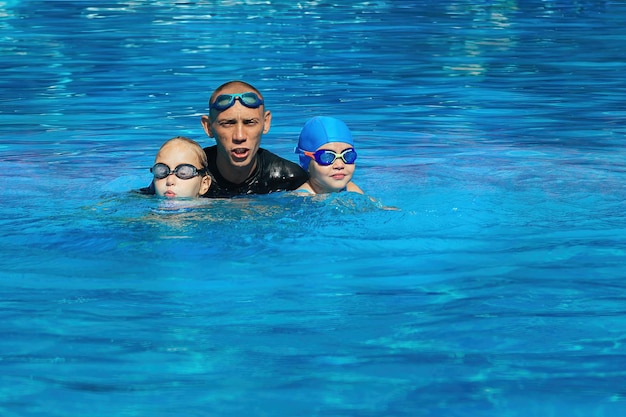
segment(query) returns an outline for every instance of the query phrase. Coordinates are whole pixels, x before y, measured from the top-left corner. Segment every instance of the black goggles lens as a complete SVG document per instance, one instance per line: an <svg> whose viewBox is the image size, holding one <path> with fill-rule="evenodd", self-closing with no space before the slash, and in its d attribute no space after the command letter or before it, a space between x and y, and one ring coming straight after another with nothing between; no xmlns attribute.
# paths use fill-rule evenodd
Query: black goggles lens
<svg viewBox="0 0 626 417"><path fill-rule="evenodd" d="M249 108L257 108L265 102L260 98L258 97L256 93L252 92L245 92L247 93L235 94L224 94L217 96L214 102L209 105L210 109L214 109L220 111L226 110L234 105L236 99L240 100L241 104Z"/></svg>
<svg viewBox="0 0 626 417"><path fill-rule="evenodd" d="M149 170L154 176L155 179L162 179L167 177L171 174L175 175L180 179L187 180L195 177L204 173L206 171L204 169L198 170L195 166L188 164L182 164L177 166L174 170L170 170L169 166L165 164L161 163L157 163Z"/></svg>
<svg viewBox="0 0 626 417"><path fill-rule="evenodd" d="M350 148L345 150L340 153L336 153L330 150L319 150L312 154L314 158L319 165L326 166L333 164L337 158L341 158L345 164L354 164L357 158L357 154L354 148Z"/></svg>

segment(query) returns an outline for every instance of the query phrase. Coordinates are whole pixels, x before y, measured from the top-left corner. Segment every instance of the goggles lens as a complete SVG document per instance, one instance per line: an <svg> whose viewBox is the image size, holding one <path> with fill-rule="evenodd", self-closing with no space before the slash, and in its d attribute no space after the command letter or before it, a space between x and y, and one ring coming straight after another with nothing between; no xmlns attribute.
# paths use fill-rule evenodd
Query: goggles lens
<svg viewBox="0 0 626 417"><path fill-rule="evenodd" d="M246 92L239 94L224 94L217 96L214 102L210 104L209 108L214 109L219 111L223 111L233 106L238 98L241 104L249 108L257 108L261 106L264 102L256 93L252 92Z"/></svg>
<svg viewBox="0 0 626 417"><path fill-rule="evenodd" d="M154 176L155 179L163 179L167 177L171 174L176 175L179 179L186 180L193 178L197 176L205 173L205 170L203 169L198 170L195 166L188 164L182 164L177 166L174 170L170 170L169 166L165 164L161 163L157 163L149 170Z"/></svg>
<svg viewBox="0 0 626 417"><path fill-rule="evenodd" d="M337 158L341 158L345 164L354 164L357 158L357 154L354 148L349 148L339 153L335 153L334 151L322 149L315 152L309 152L305 151L304 154L312 158L320 165L324 166L328 166L333 164Z"/></svg>

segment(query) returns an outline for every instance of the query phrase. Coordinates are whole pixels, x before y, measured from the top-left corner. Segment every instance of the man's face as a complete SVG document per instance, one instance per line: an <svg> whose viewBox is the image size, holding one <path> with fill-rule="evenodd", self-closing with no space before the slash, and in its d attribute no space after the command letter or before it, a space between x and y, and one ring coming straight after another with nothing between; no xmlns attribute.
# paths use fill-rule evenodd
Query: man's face
<svg viewBox="0 0 626 417"><path fill-rule="evenodd" d="M265 111L263 106L256 108L245 107L238 98L231 107L221 112L212 111L211 117L203 119L203 123L208 134L216 139L218 151L218 158L234 167L247 167L254 163L256 155L260 145L262 135L268 132L271 124L271 115L269 111ZM247 86L235 84L227 87L215 93L213 99L222 94L238 94L250 91Z"/></svg>

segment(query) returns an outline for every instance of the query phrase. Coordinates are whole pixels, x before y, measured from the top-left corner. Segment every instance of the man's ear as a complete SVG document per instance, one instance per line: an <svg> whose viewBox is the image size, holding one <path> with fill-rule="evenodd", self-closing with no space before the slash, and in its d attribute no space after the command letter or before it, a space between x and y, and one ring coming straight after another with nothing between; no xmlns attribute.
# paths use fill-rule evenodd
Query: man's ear
<svg viewBox="0 0 626 417"><path fill-rule="evenodd" d="M205 132L209 137L213 138L215 136L214 135L212 131L210 117L206 115L202 115L201 118L201 123Z"/></svg>
<svg viewBox="0 0 626 417"><path fill-rule="evenodd" d="M270 111L266 111L264 115L264 127L263 134L265 134L269 132L271 126L271 122L272 116Z"/></svg>

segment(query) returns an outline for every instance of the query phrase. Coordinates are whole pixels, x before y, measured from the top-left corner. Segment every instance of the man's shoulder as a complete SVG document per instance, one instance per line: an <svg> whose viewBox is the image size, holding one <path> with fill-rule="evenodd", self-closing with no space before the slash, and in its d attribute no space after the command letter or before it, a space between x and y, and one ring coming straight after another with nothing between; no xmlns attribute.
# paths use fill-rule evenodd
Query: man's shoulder
<svg viewBox="0 0 626 417"><path fill-rule="evenodd" d="M294 162L288 160L268 150L263 148L259 148L257 154L258 157L265 163L276 165L282 165L286 167L292 168L303 169L299 165Z"/></svg>
<svg viewBox="0 0 626 417"><path fill-rule="evenodd" d="M274 191L294 190L308 180L308 173L298 164L283 158L265 149L260 148L257 154L259 158L259 172L256 173L267 183L270 184L270 188Z"/></svg>

